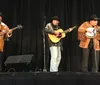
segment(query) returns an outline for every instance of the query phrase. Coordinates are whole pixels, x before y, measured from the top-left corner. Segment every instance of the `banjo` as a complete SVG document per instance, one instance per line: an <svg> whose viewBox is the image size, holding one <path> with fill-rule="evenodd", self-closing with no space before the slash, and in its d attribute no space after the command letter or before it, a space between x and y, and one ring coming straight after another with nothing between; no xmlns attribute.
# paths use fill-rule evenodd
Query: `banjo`
<svg viewBox="0 0 100 85"><path fill-rule="evenodd" d="M95 35L97 31L95 28L91 27L90 27L86 29L85 36L88 38L94 38Z"/></svg>

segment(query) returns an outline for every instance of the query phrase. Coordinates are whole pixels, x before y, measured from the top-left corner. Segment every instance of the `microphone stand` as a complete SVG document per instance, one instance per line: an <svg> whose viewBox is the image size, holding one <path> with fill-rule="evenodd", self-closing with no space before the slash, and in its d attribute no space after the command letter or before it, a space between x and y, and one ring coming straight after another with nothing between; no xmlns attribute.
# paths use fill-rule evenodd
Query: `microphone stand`
<svg viewBox="0 0 100 85"><path fill-rule="evenodd" d="M44 21L43 25L44 23L43 28L43 48L44 60L44 65L43 72L47 72L46 65L46 60L45 47L45 28L46 20L46 16L44 16Z"/></svg>
<svg viewBox="0 0 100 85"><path fill-rule="evenodd" d="M98 68L97 65L97 57L96 50L94 50L94 54L95 60L95 64L96 70ZM95 31L98 31L96 30L92 31L94 32L94 37L95 37L96 34ZM94 42L92 43L94 44ZM95 45L93 45L93 46L94 46ZM93 39L94 39L94 38L93 38Z"/></svg>

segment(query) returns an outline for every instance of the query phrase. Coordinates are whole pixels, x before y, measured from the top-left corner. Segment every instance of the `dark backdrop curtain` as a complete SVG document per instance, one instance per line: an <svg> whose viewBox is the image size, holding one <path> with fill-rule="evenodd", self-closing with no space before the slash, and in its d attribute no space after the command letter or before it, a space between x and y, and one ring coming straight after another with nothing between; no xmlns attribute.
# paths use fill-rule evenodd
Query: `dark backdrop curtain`
<svg viewBox="0 0 100 85"><path fill-rule="evenodd" d="M88 19L88 18L91 14L96 13L99 17L100 15L99 9L100 7L100 0L1 0L0 3L0 10L3 14L4 15L3 20L10 28L14 27L19 24L21 24L23 25L23 29L21 30L17 30L13 32L13 35L8 42L5 42L5 47L4 49L5 57L7 57L11 55L33 54L35 55L37 65L39 68L43 68L44 49L43 36L43 30L45 25L43 24L47 24L50 21L51 17L56 15L60 17L61 21L60 25L63 30L67 29L75 25L79 26L81 23ZM63 47L62 58L61 62L60 67L59 67L61 71L80 71L81 59L81 50L78 45L79 43L79 41L77 39L77 29L76 29L70 33L69 33L65 36L67 37L63 39ZM45 42L46 46L46 60L48 65L49 59L48 52L47 47L48 49L47 42Z"/></svg>

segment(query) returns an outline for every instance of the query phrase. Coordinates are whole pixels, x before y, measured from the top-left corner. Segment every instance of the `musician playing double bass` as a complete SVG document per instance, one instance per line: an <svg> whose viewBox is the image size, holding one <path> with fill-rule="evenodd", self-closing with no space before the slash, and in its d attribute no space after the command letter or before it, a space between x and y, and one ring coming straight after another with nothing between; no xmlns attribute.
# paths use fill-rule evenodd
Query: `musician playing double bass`
<svg viewBox="0 0 100 85"><path fill-rule="evenodd" d="M98 72L99 70L99 58L100 54L99 56L100 48L100 27L98 26L98 22L99 18L95 15L97 14L93 14L89 19L89 20L86 21L81 24L78 29L78 40L80 40L79 47L82 48L82 69L81 67L82 72L88 72L88 61L90 55L92 58L92 72Z"/></svg>

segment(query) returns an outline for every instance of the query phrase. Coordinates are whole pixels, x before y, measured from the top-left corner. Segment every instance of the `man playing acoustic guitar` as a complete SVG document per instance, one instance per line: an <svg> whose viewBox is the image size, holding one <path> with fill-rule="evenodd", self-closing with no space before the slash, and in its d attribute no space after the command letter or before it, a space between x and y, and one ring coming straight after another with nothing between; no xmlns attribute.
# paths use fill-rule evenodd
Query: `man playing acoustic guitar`
<svg viewBox="0 0 100 85"><path fill-rule="evenodd" d="M8 26L4 23L2 21L2 16L3 16L1 12L0 13L0 73L2 71L3 59L3 53L4 43L4 39L8 37L11 37L12 35L12 30L10 30Z"/></svg>
<svg viewBox="0 0 100 85"><path fill-rule="evenodd" d="M50 52L51 53L50 68L50 72L58 72L58 68L60 63L61 57L61 46L62 48L61 42L61 38L65 37L65 33L60 29L58 28L60 28L59 25L60 20L58 16L54 16L54 18L53 16L51 22L46 25L45 30L48 35L48 39ZM69 28L71 29L66 30L66 32L70 32L74 29Z"/></svg>

